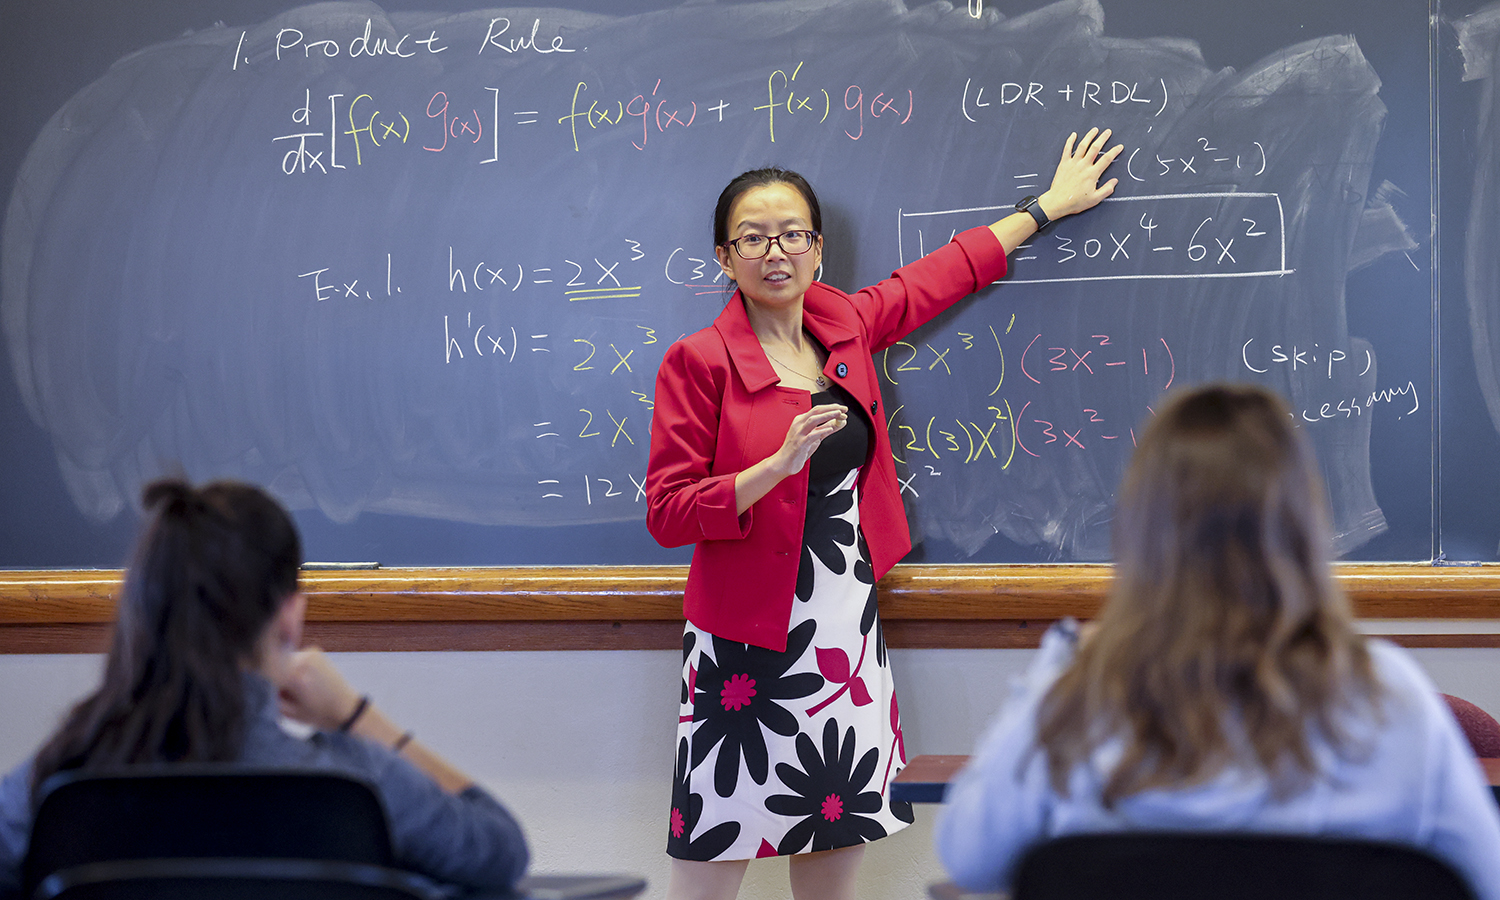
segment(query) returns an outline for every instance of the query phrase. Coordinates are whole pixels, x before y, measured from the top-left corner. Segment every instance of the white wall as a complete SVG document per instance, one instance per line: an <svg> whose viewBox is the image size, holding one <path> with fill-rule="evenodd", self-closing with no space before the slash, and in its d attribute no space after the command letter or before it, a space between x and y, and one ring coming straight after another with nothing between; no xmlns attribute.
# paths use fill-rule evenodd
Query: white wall
<svg viewBox="0 0 1500 900"><path fill-rule="evenodd" d="M336 662L355 685L506 802L525 824L533 847L534 871L613 871L641 874L651 881L650 897L662 895L669 863L664 853L677 708L678 651L642 652L338 653ZM1025 665L1030 650L895 650L893 656L909 754L968 752L992 712L1002 684ZM99 666L98 656L0 656L0 766L7 769L31 753L70 702L94 685ZM869 849L860 876L865 900L913 900L924 896L927 883L943 878L929 845L934 807L918 805L916 824ZM1416 650L1440 688L1500 714L1500 650ZM747 900L788 897L785 861L753 863L740 896Z"/></svg>

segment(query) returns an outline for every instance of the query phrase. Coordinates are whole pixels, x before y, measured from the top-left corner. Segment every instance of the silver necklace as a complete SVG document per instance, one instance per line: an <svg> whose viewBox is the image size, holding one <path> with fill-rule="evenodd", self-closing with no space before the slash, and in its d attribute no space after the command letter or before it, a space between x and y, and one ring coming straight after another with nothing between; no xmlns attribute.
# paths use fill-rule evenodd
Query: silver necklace
<svg viewBox="0 0 1500 900"><path fill-rule="evenodd" d="M815 377L808 376L803 372L788 365L770 354L763 345L762 349L771 360L779 364L785 369L814 382L818 388L822 389L827 387L827 379L821 372Z"/></svg>

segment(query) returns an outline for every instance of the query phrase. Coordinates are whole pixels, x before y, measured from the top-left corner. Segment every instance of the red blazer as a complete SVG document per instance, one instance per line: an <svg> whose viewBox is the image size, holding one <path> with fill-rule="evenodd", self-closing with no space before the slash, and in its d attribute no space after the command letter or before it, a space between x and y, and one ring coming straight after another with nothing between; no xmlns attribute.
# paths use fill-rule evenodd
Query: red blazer
<svg viewBox="0 0 1500 900"><path fill-rule="evenodd" d="M781 482L740 516L735 515L735 475L778 451L794 417L812 408L809 391L781 386L750 325L738 291L712 325L669 346L657 375L646 486L648 530L664 546L696 545L684 596L684 614L694 625L714 635L780 651L785 648L800 559L808 488L808 467ZM960 233L953 242L895 272L891 278L851 296L814 281L804 297L804 325L829 352L824 374L840 383L871 415L873 442L859 479L860 520L878 580L912 548L872 355L886 349L963 297L1005 275L1005 251L987 227Z"/></svg>

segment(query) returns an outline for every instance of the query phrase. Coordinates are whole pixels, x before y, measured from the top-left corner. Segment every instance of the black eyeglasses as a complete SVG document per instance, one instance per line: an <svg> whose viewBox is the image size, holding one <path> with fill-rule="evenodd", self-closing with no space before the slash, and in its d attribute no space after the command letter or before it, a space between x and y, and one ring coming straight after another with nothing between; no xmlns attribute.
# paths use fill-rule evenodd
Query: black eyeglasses
<svg viewBox="0 0 1500 900"><path fill-rule="evenodd" d="M819 235L818 231L804 230L793 230L774 236L755 234L748 234L734 240L726 241L725 245L731 247L744 260L755 260L763 258L770 252L770 246L774 241L787 255L799 255L810 250Z"/></svg>

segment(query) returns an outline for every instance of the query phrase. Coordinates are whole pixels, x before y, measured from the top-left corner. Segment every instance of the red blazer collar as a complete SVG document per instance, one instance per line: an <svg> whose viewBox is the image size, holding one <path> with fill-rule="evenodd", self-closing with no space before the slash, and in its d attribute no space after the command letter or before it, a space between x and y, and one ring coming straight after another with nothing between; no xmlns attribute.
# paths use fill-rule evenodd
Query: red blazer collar
<svg viewBox="0 0 1500 900"><path fill-rule="evenodd" d="M753 392L778 383L780 379L765 354L749 322L741 293L737 289L723 311L715 320L714 325L725 345L733 365L746 388ZM803 319L805 328L828 350L832 360L834 346L856 339L858 334L838 316L840 312L847 312L848 304L841 293L819 282L813 282L804 296Z"/></svg>

